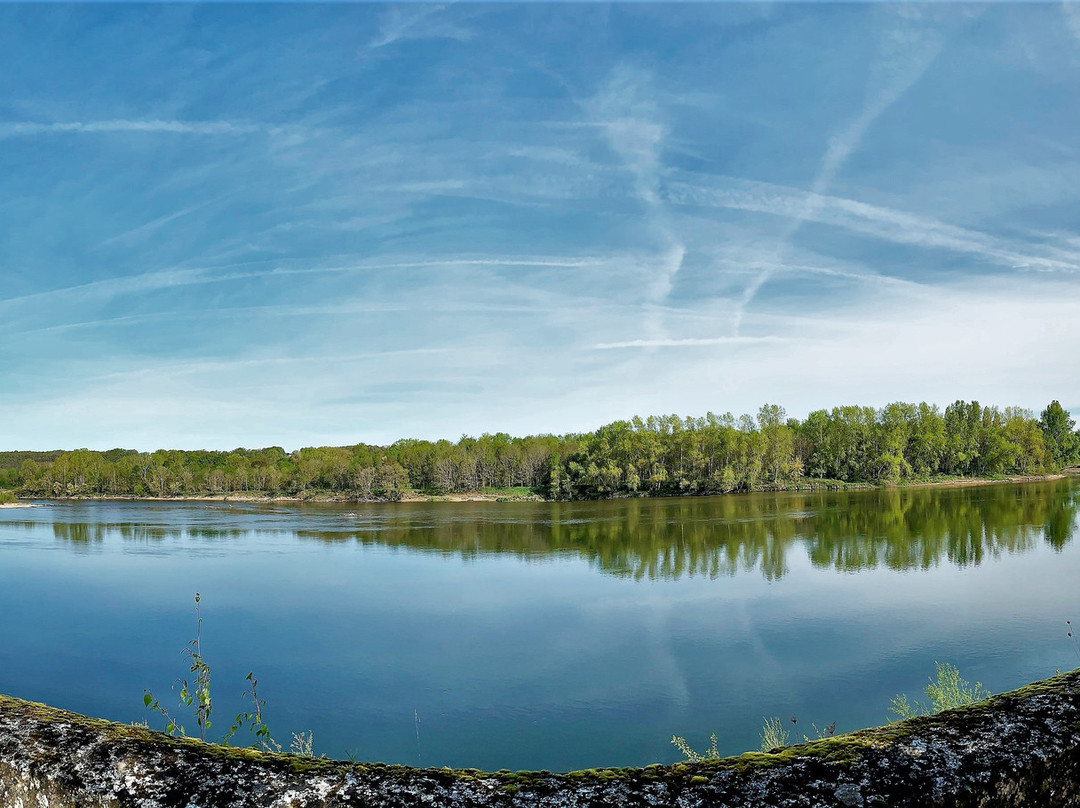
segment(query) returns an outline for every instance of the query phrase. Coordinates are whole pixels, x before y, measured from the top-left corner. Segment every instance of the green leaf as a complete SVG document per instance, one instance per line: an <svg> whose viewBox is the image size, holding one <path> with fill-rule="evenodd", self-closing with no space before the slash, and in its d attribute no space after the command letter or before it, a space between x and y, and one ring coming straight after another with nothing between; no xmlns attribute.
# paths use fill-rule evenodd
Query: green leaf
<svg viewBox="0 0 1080 808"><path fill-rule="evenodd" d="M152 697L150 693L146 693L143 700L144 702L144 707L149 708L152 701Z"/></svg>

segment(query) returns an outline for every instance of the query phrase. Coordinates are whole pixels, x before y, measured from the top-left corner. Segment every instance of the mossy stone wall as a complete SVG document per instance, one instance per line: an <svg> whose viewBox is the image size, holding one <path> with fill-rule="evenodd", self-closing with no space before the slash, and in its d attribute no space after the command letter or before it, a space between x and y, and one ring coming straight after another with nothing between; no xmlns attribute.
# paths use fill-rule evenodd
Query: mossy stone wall
<svg viewBox="0 0 1080 808"><path fill-rule="evenodd" d="M626 806L630 808L773 808L802 806L947 808L1063 808L1080 805L1080 673L1079 669L997 697L973 707L792 747L772 754L751 753L708 763L552 774L548 772L491 773L336 762L226 748L166 736L149 730L98 720L0 695L0 806L7 808L282 808L414 806L456 808Z"/></svg>

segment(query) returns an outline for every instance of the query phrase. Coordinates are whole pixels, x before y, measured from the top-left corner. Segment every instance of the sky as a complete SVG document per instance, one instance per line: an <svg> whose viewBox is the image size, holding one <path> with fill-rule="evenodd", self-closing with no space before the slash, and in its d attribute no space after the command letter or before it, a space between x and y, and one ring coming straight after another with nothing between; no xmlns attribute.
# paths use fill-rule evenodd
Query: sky
<svg viewBox="0 0 1080 808"><path fill-rule="evenodd" d="M0 5L0 449L286 447L392 442L403 437L458 439L462 434L577 432L638 414L754 413L768 401L795 417L841 404L969 400L1041 410L1052 398L1080 414L1080 4L458 4Z"/></svg>

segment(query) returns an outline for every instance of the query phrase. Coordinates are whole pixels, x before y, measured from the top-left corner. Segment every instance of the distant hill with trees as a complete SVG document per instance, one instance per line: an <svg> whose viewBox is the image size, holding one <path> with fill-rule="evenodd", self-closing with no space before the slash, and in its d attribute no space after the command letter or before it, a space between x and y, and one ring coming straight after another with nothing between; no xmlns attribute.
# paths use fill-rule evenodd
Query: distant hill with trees
<svg viewBox="0 0 1080 808"><path fill-rule="evenodd" d="M112 496L158 497L258 493L293 496L320 494L350 499L399 499L407 492L451 493L524 486L553 499L582 499L640 495L689 495L854 484L890 484L943 477L988 477L1043 474L1080 463L1080 438L1068 413L1055 400L1036 418L1030 410L957 401L944 409L928 404L893 403L882 408L846 406L812 412L803 420L788 418L780 405L764 405L756 415L654 416L614 422L589 433L516 437L501 433L436 441L404 439L387 446L366 445L306 448L290 453L279 447L225 451L160 450L150 453L122 449L0 453L0 487L39 497Z"/></svg>

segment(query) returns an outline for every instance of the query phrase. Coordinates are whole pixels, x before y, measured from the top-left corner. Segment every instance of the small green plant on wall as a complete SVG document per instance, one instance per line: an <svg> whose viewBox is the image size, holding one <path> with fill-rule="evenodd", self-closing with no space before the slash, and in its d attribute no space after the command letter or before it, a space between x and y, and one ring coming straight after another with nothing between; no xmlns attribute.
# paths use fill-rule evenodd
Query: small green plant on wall
<svg viewBox="0 0 1080 808"><path fill-rule="evenodd" d="M672 735L671 742L685 757L688 762L699 762L716 759L720 758L716 733L710 734L710 746L703 752L698 752L692 748L684 737Z"/></svg>
<svg viewBox="0 0 1080 808"><path fill-rule="evenodd" d="M957 668L951 664L935 662L935 677L930 680L924 691L929 701L928 705L918 702L911 704L905 694L896 695L891 701L891 711L896 717L889 721L902 720L975 704L993 695L978 682L972 685L961 677ZM765 718L760 737L760 751L767 752L789 746L791 736L779 717ZM710 747L702 752L695 751L682 736L672 736L671 742L683 755L688 762L701 762L720 758L717 737L714 733L710 738ZM835 736L835 722L820 729L815 725L811 725L815 738L802 734L803 742ZM796 743L799 735L797 718L792 715L791 722L795 731ZM1075 643L1071 628L1071 623L1067 622L1070 630L1068 634L1069 639ZM1080 646L1075 649L1080 657Z"/></svg>
<svg viewBox="0 0 1080 808"><path fill-rule="evenodd" d="M208 730L212 727L213 700L211 694L211 670L202 653L201 638L201 595L195 593L196 635L182 651L191 661L189 672L194 675L192 680L178 678L174 684L179 687L179 706L193 713L199 733L198 738L205 742ZM267 751L282 752L282 746L274 740L263 716L265 701L258 696L258 679L250 672L246 675L247 687L242 697L251 702L251 711L239 712L220 741L222 745L230 745L237 732L246 726L255 737L255 745ZM147 709L160 714L165 720L164 732L170 736L189 737L184 727L153 694L149 688L144 691L143 703ZM293 733L290 751L296 754L314 757L312 732L306 733Z"/></svg>
<svg viewBox="0 0 1080 808"><path fill-rule="evenodd" d="M992 695L990 691L983 688L980 681L972 685L961 677L957 668L951 664L935 662L936 675L923 690L929 700L928 706L918 702L911 704L905 694L895 695L891 701L891 712L896 716L895 720L903 720L922 715L928 715L959 707L968 706L987 699Z"/></svg>
<svg viewBox="0 0 1080 808"><path fill-rule="evenodd" d="M760 736L761 740L760 747L762 752L767 752L777 748L785 747L789 745L789 736L788 732L784 727L779 717L765 718L763 726Z"/></svg>

